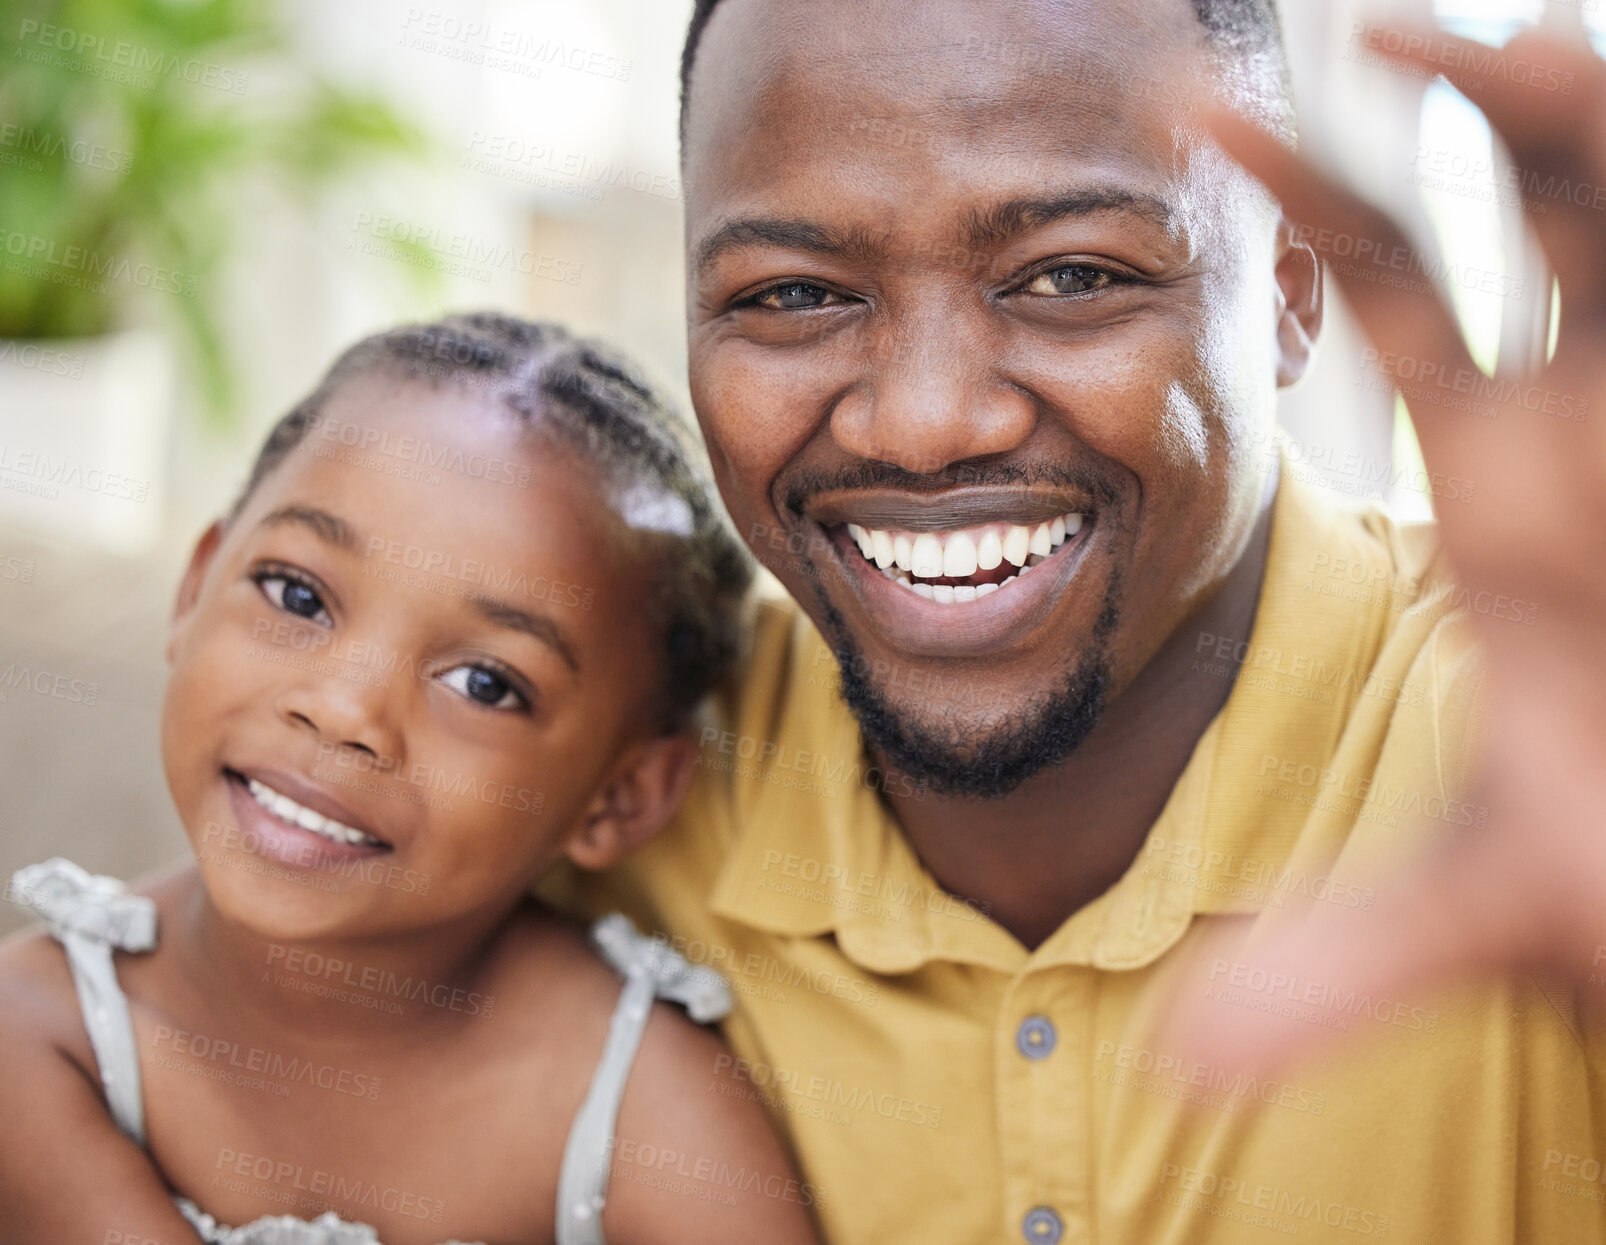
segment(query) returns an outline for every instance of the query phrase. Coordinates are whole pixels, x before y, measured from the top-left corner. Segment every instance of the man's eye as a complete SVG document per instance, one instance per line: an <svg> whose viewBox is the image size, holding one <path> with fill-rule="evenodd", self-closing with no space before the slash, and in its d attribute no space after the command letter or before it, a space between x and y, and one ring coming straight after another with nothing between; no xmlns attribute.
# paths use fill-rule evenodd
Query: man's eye
<svg viewBox="0 0 1606 1245"><path fill-rule="evenodd" d="M292 614L313 621L332 622L317 591L307 583L282 573L267 573L257 578L258 587L274 606Z"/></svg>
<svg viewBox="0 0 1606 1245"><path fill-rule="evenodd" d="M1085 293L1108 286L1114 278L1104 270L1084 265L1066 265L1041 273L1021 288L1022 292L1043 296L1072 295Z"/></svg>
<svg viewBox="0 0 1606 1245"><path fill-rule="evenodd" d="M515 709L526 705L525 698L507 679L493 670L481 666L459 665L438 676L444 684L476 703L495 708Z"/></svg>
<svg viewBox="0 0 1606 1245"><path fill-rule="evenodd" d="M837 295L821 286L799 282L795 282L771 287L757 294L752 300L753 305L775 310L811 309L826 305L829 300L837 299Z"/></svg>

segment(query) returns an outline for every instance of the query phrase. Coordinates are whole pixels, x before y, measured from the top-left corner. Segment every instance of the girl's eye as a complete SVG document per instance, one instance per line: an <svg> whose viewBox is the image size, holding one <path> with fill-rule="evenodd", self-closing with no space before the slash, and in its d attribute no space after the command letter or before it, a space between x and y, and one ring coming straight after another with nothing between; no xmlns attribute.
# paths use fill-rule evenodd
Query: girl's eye
<svg viewBox="0 0 1606 1245"><path fill-rule="evenodd" d="M828 300L840 300L839 296L821 286L803 282L791 282L771 287L755 295L751 301L752 305L774 310L810 309L828 305Z"/></svg>
<svg viewBox="0 0 1606 1245"><path fill-rule="evenodd" d="M313 621L332 622L317 591L310 584L282 572L269 572L257 576L256 581L261 591L275 606L292 614Z"/></svg>
<svg viewBox="0 0 1606 1245"><path fill-rule="evenodd" d="M1039 274L1021 288L1024 293L1045 296L1057 296L1083 294L1109 285L1113 280L1112 274L1104 270L1085 265L1073 264L1059 267Z"/></svg>
<svg viewBox="0 0 1606 1245"><path fill-rule="evenodd" d="M459 665L439 676L441 682L477 704L503 709L518 709L528 704L525 697L504 677L495 671L481 666Z"/></svg>

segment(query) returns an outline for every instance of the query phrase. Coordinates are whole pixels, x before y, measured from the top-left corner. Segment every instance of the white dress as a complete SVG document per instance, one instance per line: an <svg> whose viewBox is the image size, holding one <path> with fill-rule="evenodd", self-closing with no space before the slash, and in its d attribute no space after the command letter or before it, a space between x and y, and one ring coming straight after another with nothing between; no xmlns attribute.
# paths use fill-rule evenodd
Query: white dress
<svg viewBox="0 0 1606 1245"><path fill-rule="evenodd" d="M719 1019L729 1011L731 999L723 978L708 968L694 967L663 943L638 933L626 917L617 914L600 919L591 929L591 942L625 980L603 1051L585 1099L570 1128L560 1173L555 1229L558 1245L605 1245L601 1227L616 1118L623 1089L655 997L680 1002L699 1024ZM119 1129L141 1146L146 1142L138 1054L127 1004L116 978L112 951L146 952L156 945L156 915L153 900L128 893L117 879L89 874L69 861L58 858L17 871L6 893L9 899L36 912L65 949L110 1112ZM313 1220L267 1215L240 1227L224 1227L189 1200L175 1197L175 1204L208 1245L383 1245L373 1228L326 1212Z"/></svg>

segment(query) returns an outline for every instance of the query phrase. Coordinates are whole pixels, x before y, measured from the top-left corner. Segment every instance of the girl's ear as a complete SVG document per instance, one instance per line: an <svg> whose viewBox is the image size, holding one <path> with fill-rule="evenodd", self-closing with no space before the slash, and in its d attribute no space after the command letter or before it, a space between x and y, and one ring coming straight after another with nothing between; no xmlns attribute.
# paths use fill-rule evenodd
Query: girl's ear
<svg viewBox="0 0 1606 1245"><path fill-rule="evenodd" d="M197 542L179 586L170 623L165 653L170 664L174 659L179 638L198 601L203 582L222 540L224 529L222 520L213 522L203 533Z"/></svg>
<svg viewBox="0 0 1606 1245"><path fill-rule="evenodd" d="M647 841L665 825L679 805L694 775L698 749L689 736L677 734L640 741L630 747L587 809L581 825L566 845L566 856L581 869L598 870L607 868Z"/></svg>

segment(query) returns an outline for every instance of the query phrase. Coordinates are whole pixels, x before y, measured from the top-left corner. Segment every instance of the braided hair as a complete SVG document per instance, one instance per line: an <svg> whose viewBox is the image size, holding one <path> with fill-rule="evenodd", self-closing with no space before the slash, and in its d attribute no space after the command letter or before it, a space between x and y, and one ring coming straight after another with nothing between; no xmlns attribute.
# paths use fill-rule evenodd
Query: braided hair
<svg viewBox="0 0 1606 1245"><path fill-rule="evenodd" d="M500 313L476 312L395 328L360 340L338 358L314 390L273 426L255 460L246 483L227 515L231 522L259 485L314 429L334 391L356 377L377 374L412 383L487 387L532 427L575 450L596 469L622 519L646 538L667 545L666 556L654 559L659 579L647 603L648 617L662 638L665 673L653 716L665 733L680 729L703 696L730 671L740 648L742 605L753 578L752 563L714 500L699 440L679 414L640 379L624 359L599 342L574 336L560 325L528 321Z"/></svg>

